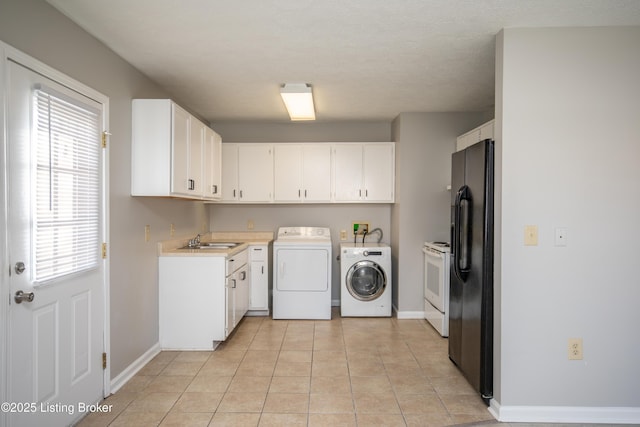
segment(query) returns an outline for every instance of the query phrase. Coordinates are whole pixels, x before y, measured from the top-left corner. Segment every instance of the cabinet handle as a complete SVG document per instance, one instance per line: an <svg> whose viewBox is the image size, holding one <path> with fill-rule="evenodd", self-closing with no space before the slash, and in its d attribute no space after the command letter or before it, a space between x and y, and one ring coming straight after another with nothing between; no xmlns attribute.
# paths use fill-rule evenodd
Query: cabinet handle
<svg viewBox="0 0 640 427"><path fill-rule="evenodd" d="M236 288L236 279L232 279L233 283L233 284L232 288Z"/></svg>
<svg viewBox="0 0 640 427"><path fill-rule="evenodd" d="M304 193L305 200L307 197L307 191L305 188Z"/></svg>
<svg viewBox="0 0 640 427"><path fill-rule="evenodd" d="M243 192L241 189L239 192L240 198L244 197L243 196Z"/></svg>
<svg viewBox="0 0 640 427"><path fill-rule="evenodd" d="M246 278L246 271L242 271L240 274L240 278L243 282Z"/></svg>
<svg viewBox="0 0 640 427"><path fill-rule="evenodd" d="M359 193L359 197L362 197L362 191L360 188Z"/></svg>
<svg viewBox="0 0 640 427"><path fill-rule="evenodd" d="M192 179L188 179L188 190L194 190L195 188L195 181Z"/></svg>
<svg viewBox="0 0 640 427"><path fill-rule="evenodd" d="M369 189L365 190L365 197L368 197L368 190Z"/></svg>
<svg viewBox="0 0 640 427"><path fill-rule="evenodd" d="M264 274L264 266L262 266L261 269L261 274Z"/></svg>
<svg viewBox="0 0 640 427"><path fill-rule="evenodd" d="M212 185L212 194L217 194L218 190L218 186L216 185Z"/></svg>

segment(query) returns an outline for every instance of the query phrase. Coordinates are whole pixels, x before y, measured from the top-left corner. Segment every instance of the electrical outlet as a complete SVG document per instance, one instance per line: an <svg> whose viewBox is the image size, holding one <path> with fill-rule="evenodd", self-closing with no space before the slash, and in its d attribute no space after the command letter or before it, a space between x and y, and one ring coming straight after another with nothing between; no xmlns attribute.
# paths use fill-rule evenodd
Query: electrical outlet
<svg viewBox="0 0 640 427"><path fill-rule="evenodd" d="M150 225L145 225L145 242L149 242L150 240Z"/></svg>
<svg viewBox="0 0 640 427"><path fill-rule="evenodd" d="M250 219L249 221L248 219L247 225L247 229L249 230L253 230L254 228L254 221Z"/></svg>
<svg viewBox="0 0 640 427"><path fill-rule="evenodd" d="M582 338L570 338L568 341L568 360L583 360L583 347Z"/></svg>
<svg viewBox="0 0 640 427"><path fill-rule="evenodd" d="M347 231L345 230L341 230L340 233L340 240L342 241L346 241L347 239Z"/></svg>
<svg viewBox="0 0 640 427"><path fill-rule="evenodd" d="M171 223L170 226L170 237L173 237L175 234L175 227L173 223Z"/></svg>

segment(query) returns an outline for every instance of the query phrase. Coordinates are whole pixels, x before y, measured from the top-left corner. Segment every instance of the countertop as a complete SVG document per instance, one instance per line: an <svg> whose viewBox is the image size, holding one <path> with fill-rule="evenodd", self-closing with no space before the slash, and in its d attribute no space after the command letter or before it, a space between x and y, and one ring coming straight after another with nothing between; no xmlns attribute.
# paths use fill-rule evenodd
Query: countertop
<svg viewBox="0 0 640 427"><path fill-rule="evenodd" d="M187 245L189 240L196 236L190 236L172 240L163 241L158 243L158 256L175 256L179 257L192 256L203 256L226 257L240 252L246 249L251 245L261 245L268 244L273 241L274 236L274 232L210 232L210 233L200 233L202 243L215 242L234 242L241 243L232 248L210 249L178 249Z"/></svg>

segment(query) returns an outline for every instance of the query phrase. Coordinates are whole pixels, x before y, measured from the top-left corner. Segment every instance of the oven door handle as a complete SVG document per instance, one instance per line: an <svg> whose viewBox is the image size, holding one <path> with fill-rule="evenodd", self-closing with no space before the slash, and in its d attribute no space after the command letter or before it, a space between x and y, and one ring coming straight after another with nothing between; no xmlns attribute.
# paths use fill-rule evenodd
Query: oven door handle
<svg viewBox="0 0 640 427"><path fill-rule="evenodd" d="M456 194L454 209L454 227L452 239L453 246L452 250L454 259L454 272L460 281L465 282L471 268L471 235L472 231L471 226L472 199L470 189L465 185L460 188Z"/></svg>

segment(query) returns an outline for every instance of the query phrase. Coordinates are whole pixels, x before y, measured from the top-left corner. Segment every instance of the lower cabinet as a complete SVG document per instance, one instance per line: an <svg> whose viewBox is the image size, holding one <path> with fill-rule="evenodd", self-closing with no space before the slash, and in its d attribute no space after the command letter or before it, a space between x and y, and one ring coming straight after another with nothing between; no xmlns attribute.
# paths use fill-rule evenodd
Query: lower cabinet
<svg viewBox="0 0 640 427"><path fill-rule="evenodd" d="M225 338L231 333L247 312L249 305L249 281L248 266L245 262L245 264L227 277L225 289L225 299L226 303L225 318Z"/></svg>
<svg viewBox="0 0 640 427"><path fill-rule="evenodd" d="M159 337L160 345L163 350L210 350L216 346L218 342L226 339L245 314L249 305L249 283L247 259L247 250L229 257L204 256L160 256L159 261Z"/></svg>
<svg viewBox="0 0 640 427"><path fill-rule="evenodd" d="M251 245L249 249L250 283L250 292L249 305L250 315L263 315L268 314L269 307L268 302L269 261L268 245Z"/></svg>

